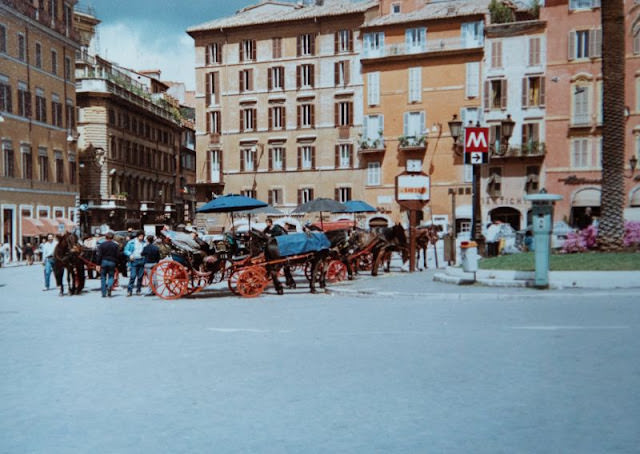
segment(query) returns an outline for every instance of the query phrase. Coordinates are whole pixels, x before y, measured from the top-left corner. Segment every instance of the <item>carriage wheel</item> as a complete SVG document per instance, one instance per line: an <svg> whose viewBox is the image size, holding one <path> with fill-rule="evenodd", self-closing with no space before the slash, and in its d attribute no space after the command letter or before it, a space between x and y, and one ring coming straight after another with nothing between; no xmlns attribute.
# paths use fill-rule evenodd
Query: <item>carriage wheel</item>
<svg viewBox="0 0 640 454"><path fill-rule="evenodd" d="M231 273L227 281L229 289L235 294L239 294L237 288L237 284L240 273L245 269L243 268L239 268L241 269L237 269Z"/></svg>
<svg viewBox="0 0 640 454"><path fill-rule="evenodd" d="M169 300L179 298L183 296L187 293L189 285L189 273L186 267L174 261L165 261L159 263L152 268L151 273L151 286L153 293L163 299Z"/></svg>
<svg viewBox="0 0 640 454"><path fill-rule="evenodd" d="M254 297L259 296L267 285L266 272L263 267L249 267L242 270L239 274L237 284L237 290L240 295L244 297Z"/></svg>
<svg viewBox="0 0 640 454"><path fill-rule="evenodd" d="M209 285L212 281L212 274L194 274L189 281L188 292L189 295L198 293Z"/></svg>
<svg viewBox="0 0 640 454"><path fill-rule="evenodd" d="M329 283L333 283L342 281L346 279L347 273L347 268L345 264L339 260L331 260L328 264L326 271L326 279Z"/></svg>

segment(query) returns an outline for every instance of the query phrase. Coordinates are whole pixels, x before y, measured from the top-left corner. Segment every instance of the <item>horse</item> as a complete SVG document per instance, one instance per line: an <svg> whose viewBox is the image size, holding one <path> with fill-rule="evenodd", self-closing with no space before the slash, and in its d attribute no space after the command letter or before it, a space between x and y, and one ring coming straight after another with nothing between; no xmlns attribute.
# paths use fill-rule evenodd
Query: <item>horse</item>
<svg viewBox="0 0 640 454"><path fill-rule="evenodd" d="M249 246L249 252L252 257L256 257L262 254L265 254L265 260L267 256L266 251L268 247L269 241L273 239L260 231L252 228L249 232L250 237ZM275 271L275 275L270 273L278 294L283 294L282 286L276 277L281 268L282 269L285 277L285 281L288 288L296 288L295 280L292 275L291 268L288 263L280 263L271 265L267 264L267 271L271 273L270 266ZM272 251L271 256L279 258L279 251L277 251L277 243L274 251Z"/></svg>
<svg viewBox="0 0 640 454"><path fill-rule="evenodd" d="M373 262L372 275L377 276L380 265L385 263L384 271L389 273L390 267L390 263L393 252L400 252L403 264L406 264L409 258L409 248L405 230L400 223L393 226L380 229L377 236L378 242L373 249ZM405 265L403 265L404 270Z"/></svg>
<svg viewBox="0 0 640 454"><path fill-rule="evenodd" d="M82 244L80 256L86 265L89 279L93 279L93 273L98 265L97 260L97 247L100 242L104 241L105 237L103 236L86 237ZM116 265L119 274L125 277L128 275L127 259L122 252L128 240L128 239L122 236L117 235L112 239L119 245L120 255Z"/></svg>
<svg viewBox="0 0 640 454"><path fill-rule="evenodd" d="M439 239L438 233L442 231L442 226L438 225L432 225L424 227L420 227L415 230L416 238L416 263L419 263L420 251L422 251L423 257L423 263L424 269L427 269L427 252L429 244L433 245L436 268L438 268L438 260L436 244Z"/></svg>
<svg viewBox="0 0 640 454"><path fill-rule="evenodd" d="M352 254L354 247L354 242L351 238L350 229L337 229L335 230L327 231L325 234L329 240L330 244L330 254L332 259L338 260L345 265L347 271L348 279L353 280L353 271L352 260L350 260L350 255Z"/></svg>
<svg viewBox="0 0 640 454"><path fill-rule="evenodd" d="M64 271L67 270L67 281L70 295L77 295L82 292L85 283L84 262L80 259L81 247L75 234L66 232L59 240L54 250L54 274L57 286L60 288L60 296L64 295Z"/></svg>

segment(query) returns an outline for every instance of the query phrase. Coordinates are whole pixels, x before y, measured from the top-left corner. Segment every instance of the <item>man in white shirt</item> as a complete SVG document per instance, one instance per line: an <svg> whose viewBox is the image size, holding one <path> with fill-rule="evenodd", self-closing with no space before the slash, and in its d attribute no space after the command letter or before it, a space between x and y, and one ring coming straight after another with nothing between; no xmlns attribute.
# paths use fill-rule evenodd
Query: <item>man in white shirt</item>
<svg viewBox="0 0 640 454"><path fill-rule="evenodd" d="M41 244L42 257L44 268L44 278L45 288L42 290L46 291L50 289L50 277L53 270L54 262L54 250L58 243L54 238L54 234L48 234L47 241Z"/></svg>
<svg viewBox="0 0 640 454"><path fill-rule="evenodd" d="M128 258L130 266L130 273L127 294L127 296L131 296L135 282L136 284L136 294L140 295L145 261L142 252L146 244L144 240L144 232L139 230L135 238L131 239L125 246L124 253Z"/></svg>

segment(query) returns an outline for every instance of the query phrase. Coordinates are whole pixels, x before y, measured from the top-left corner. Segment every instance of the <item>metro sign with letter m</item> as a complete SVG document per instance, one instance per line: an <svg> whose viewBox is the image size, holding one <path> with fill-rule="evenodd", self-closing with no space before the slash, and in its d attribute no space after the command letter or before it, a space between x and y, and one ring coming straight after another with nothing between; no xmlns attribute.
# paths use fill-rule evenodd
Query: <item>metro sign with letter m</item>
<svg viewBox="0 0 640 454"><path fill-rule="evenodd" d="M464 148L465 164L483 164L488 163L489 149L489 128L472 127L465 128Z"/></svg>

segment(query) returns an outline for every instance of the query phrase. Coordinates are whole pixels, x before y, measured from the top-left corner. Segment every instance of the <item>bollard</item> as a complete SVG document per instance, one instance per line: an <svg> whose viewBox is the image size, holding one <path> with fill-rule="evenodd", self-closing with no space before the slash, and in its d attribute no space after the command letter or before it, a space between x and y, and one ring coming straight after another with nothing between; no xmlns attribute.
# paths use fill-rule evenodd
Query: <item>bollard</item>
<svg viewBox="0 0 640 454"><path fill-rule="evenodd" d="M473 241L464 241L460 243L461 255L461 264L464 272L477 272L478 268L478 261L479 259L477 251L477 243Z"/></svg>

